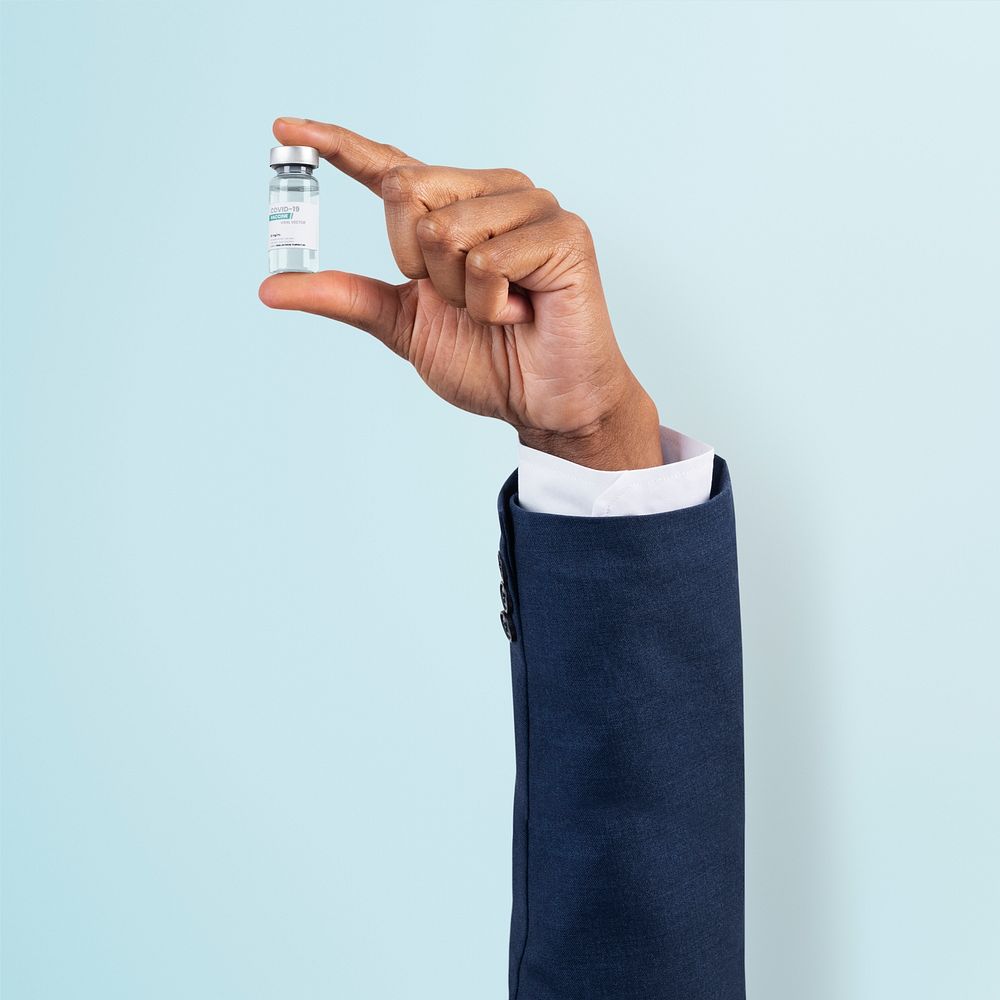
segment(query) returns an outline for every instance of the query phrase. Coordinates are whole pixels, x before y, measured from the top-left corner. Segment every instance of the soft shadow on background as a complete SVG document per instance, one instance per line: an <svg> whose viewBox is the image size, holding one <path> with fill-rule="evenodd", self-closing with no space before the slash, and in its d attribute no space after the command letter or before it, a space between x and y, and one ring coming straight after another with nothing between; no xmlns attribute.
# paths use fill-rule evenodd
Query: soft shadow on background
<svg viewBox="0 0 1000 1000"><path fill-rule="evenodd" d="M750 996L764 1000L935 1000L992 995L1000 906L995 559L1000 147L996 127L998 4L552 4L300 6L4 3L2 10L3 166L3 994L6 1000L505 996L513 755L507 647L498 623L495 494L517 458L508 428L448 409L405 365L363 334L313 317L266 312L255 296L265 265L264 219L271 120L282 113L337 121L439 164L519 167L590 222L623 351L674 427L713 443L732 468L739 531L747 707L747 959ZM394 276L377 199L321 166L323 266Z"/></svg>

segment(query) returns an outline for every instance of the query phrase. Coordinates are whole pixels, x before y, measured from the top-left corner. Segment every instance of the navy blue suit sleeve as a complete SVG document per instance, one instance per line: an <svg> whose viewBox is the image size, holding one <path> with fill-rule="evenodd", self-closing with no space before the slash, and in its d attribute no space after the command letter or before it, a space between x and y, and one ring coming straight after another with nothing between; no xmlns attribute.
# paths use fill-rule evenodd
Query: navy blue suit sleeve
<svg viewBox="0 0 1000 1000"><path fill-rule="evenodd" d="M616 517L573 517L529 512L518 505L516 472L500 494L501 562L509 621L517 767L514 798L513 891L510 949L510 998L528 1000L744 1000L742 660L734 512L728 466L716 456L711 496L703 505L662 514Z"/></svg>

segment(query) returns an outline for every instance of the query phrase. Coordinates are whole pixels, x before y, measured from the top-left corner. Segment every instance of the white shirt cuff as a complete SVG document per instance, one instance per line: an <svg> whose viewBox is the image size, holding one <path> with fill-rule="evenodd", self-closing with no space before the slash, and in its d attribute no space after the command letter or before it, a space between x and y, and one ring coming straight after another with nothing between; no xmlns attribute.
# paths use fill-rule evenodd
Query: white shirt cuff
<svg viewBox="0 0 1000 1000"><path fill-rule="evenodd" d="M612 471L594 470L519 444L518 503L528 511L579 516L615 516L663 513L704 503L710 496L715 453L712 447L661 425L660 434L664 465L640 470Z"/></svg>

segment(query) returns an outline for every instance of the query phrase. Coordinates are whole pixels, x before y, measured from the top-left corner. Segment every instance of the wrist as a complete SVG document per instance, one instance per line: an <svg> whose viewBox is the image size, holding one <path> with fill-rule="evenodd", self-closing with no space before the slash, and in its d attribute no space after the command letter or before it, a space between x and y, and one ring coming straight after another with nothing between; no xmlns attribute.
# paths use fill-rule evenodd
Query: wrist
<svg viewBox="0 0 1000 1000"><path fill-rule="evenodd" d="M553 432L530 428L518 428L519 439L522 444L585 467L607 471L622 471L654 467L663 464L658 411L652 399L636 382L622 397L616 405L587 425L571 432Z"/></svg>

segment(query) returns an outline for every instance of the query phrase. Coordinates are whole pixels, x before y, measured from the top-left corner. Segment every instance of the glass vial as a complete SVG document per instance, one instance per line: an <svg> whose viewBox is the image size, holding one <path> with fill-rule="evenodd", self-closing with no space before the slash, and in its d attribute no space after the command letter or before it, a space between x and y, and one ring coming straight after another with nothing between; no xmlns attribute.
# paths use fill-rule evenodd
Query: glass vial
<svg viewBox="0 0 1000 1000"><path fill-rule="evenodd" d="M319 184L312 174L320 161L316 148L300 146L278 146L270 150L270 165L276 172L269 185L268 228L268 256L270 273L291 272L315 272L319 270Z"/></svg>

